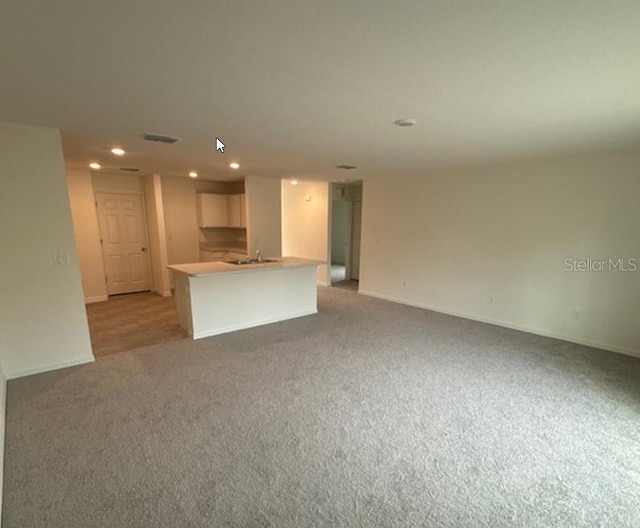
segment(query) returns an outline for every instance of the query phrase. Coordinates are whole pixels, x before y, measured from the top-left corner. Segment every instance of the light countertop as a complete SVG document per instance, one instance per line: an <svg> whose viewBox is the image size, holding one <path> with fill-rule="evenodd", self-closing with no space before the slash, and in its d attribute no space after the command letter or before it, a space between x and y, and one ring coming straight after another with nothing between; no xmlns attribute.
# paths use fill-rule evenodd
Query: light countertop
<svg viewBox="0 0 640 528"><path fill-rule="evenodd" d="M307 259L295 257L278 257L276 262L269 262L239 265L220 261L193 263L167 266L172 271L185 274L189 276L202 276L220 274L239 273L279 269L293 267L315 266L327 263L323 261Z"/></svg>

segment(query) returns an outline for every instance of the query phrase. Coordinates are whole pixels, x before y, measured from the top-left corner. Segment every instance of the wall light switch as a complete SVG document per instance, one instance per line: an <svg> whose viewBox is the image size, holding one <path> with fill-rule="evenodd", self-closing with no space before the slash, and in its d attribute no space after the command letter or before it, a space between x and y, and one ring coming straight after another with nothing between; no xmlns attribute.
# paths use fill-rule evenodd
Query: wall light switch
<svg viewBox="0 0 640 528"><path fill-rule="evenodd" d="M53 261L55 266L64 266L68 265L68 257L66 253L55 253L53 257Z"/></svg>

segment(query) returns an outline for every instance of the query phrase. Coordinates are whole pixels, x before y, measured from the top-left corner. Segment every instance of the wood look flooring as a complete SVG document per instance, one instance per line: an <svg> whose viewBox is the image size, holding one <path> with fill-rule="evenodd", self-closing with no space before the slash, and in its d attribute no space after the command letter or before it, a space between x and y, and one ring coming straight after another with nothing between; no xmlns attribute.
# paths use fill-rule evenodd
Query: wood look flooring
<svg viewBox="0 0 640 528"><path fill-rule="evenodd" d="M105 302L89 304L86 307L94 356L97 358L116 353L132 350L151 345L188 338L187 334L180 328L174 297L162 297L151 292L138 293L112 296Z"/></svg>
<svg viewBox="0 0 640 528"><path fill-rule="evenodd" d="M334 287L355 292L359 291L358 290L359 281L351 279L352 280L345 280L334 283L330 286Z"/></svg>

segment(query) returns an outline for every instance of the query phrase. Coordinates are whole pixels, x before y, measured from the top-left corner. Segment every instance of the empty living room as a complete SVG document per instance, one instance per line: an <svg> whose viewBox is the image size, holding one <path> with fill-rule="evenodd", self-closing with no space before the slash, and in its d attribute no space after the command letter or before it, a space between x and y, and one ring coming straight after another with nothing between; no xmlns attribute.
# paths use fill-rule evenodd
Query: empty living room
<svg viewBox="0 0 640 528"><path fill-rule="evenodd" d="M0 4L0 494L2 528L409 527L442 528L638 528L640 524L640 2L636 0L398 0L79 1L3 0Z"/></svg>

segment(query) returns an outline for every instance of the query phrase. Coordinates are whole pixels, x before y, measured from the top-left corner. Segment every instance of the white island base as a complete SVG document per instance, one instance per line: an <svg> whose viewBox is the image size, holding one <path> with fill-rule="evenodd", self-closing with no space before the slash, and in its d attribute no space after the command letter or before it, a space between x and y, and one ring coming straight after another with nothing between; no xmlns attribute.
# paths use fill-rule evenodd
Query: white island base
<svg viewBox="0 0 640 528"><path fill-rule="evenodd" d="M181 326L192 338L196 339L317 313L317 265L323 262L290 257L284 257L276 262L242 265L220 262L211 262L168 266L174 274L176 304Z"/></svg>

